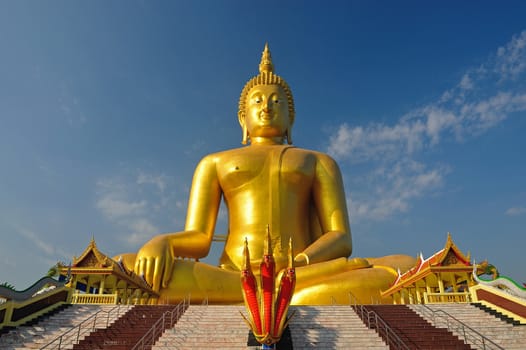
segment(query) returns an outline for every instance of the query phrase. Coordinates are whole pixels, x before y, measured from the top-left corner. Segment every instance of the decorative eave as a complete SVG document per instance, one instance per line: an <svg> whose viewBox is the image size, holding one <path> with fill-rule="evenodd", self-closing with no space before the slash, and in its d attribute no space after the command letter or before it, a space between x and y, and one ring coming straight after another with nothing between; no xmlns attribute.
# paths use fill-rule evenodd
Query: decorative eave
<svg viewBox="0 0 526 350"><path fill-rule="evenodd" d="M143 277L138 275L133 272L129 271L119 268L119 264L115 262L114 266L102 268L76 267L60 266L60 274L65 276L70 275L116 275L121 279L126 281L130 284L143 289L154 295L158 296L158 293L153 291L151 287Z"/></svg>

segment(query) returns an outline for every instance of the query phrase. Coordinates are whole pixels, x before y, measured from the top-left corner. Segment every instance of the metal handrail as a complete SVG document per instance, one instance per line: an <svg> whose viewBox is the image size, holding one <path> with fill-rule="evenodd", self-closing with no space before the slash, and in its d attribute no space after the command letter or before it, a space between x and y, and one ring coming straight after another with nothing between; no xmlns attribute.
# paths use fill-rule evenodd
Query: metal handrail
<svg viewBox="0 0 526 350"><path fill-rule="evenodd" d="M352 306L356 306L358 303L358 298L351 292L349 292L350 304Z"/></svg>
<svg viewBox="0 0 526 350"><path fill-rule="evenodd" d="M350 305L358 315L368 328L376 330L379 335L383 338L386 343L390 348L408 350L410 349L402 340L387 324L375 311L369 310L362 304L358 304L358 299L353 293L349 292L350 301Z"/></svg>
<svg viewBox="0 0 526 350"><path fill-rule="evenodd" d="M465 342L476 346L480 346L484 349L493 349L504 350L504 348L500 346L479 332L467 325L450 314L443 310L434 310L426 305L419 305L423 306L422 313L425 317L432 320L433 325L438 327L438 323L437 319L445 319L445 324L447 329L452 332L463 338Z"/></svg>
<svg viewBox="0 0 526 350"><path fill-rule="evenodd" d="M364 305L354 304L356 305L351 306L362 320L368 328L376 330L378 334L382 337L388 346L392 349L396 349L409 350L409 346L402 340L392 328L388 326L386 322L375 312L367 309Z"/></svg>
<svg viewBox="0 0 526 350"><path fill-rule="evenodd" d="M108 327L110 320L110 316L116 309L117 311L116 319L120 314L121 305L119 305L109 310L100 310L83 321L77 325L71 328L53 340L39 349L62 349L63 346L65 346L78 343L81 335L84 335L85 333L92 332L97 328L97 320L100 320L100 314L104 313L107 314L105 327ZM50 347L54 345L56 347Z"/></svg>
<svg viewBox="0 0 526 350"><path fill-rule="evenodd" d="M165 330L173 327L174 325L180 318L189 306L189 301L185 297L180 303L175 306L173 310L164 312L162 316L135 345L131 350L142 350L152 346L162 334Z"/></svg>

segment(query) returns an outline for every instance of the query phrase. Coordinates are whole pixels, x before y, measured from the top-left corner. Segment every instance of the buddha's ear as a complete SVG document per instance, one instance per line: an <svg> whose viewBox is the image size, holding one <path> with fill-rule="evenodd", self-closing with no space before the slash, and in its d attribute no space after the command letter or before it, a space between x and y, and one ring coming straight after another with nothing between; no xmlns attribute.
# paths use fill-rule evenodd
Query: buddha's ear
<svg viewBox="0 0 526 350"><path fill-rule="evenodd" d="M247 144L248 140L249 137L248 132L246 125L245 118L245 114L243 111L239 111L238 114L238 119L242 129L242 144Z"/></svg>
<svg viewBox="0 0 526 350"><path fill-rule="evenodd" d="M238 120L241 126L242 126L242 128L245 123L245 112L240 110L239 112L238 110Z"/></svg>

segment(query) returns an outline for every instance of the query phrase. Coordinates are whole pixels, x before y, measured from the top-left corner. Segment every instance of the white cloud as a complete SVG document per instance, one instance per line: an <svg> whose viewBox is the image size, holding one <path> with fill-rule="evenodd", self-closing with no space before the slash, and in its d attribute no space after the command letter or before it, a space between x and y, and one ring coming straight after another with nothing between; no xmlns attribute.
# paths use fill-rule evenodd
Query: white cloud
<svg viewBox="0 0 526 350"><path fill-rule="evenodd" d="M97 208L101 210L106 217L111 218L123 217L135 214L139 214L143 212L147 204L147 202L143 200L138 202L130 202L120 199L113 198L114 194L110 193L100 198L97 203Z"/></svg>
<svg viewBox="0 0 526 350"><path fill-rule="evenodd" d="M508 79L518 79L521 74L526 70L526 31L522 31L519 35L513 37L511 41L506 45L497 49L497 56L495 70L501 77L501 81Z"/></svg>
<svg viewBox="0 0 526 350"><path fill-rule="evenodd" d="M42 251L48 255L54 255L56 251L53 244L47 243L44 241L34 232L33 231L23 227L16 227L17 231L24 237L30 241L34 244Z"/></svg>
<svg viewBox="0 0 526 350"><path fill-rule="evenodd" d="M478 136L500 124L514 113L526 111L526 92L521 81L526 80L522 75L526 70L526 30L514 37L508 44L498 49L496 55L491 57L479 67L468 69L462 76L458 84L443 93L437 101L413 110L398 119L395 124L375 123L364 125L352 126L346 123L341 124L330 138L327 152L340 161L366 164L374 169L367 176L369 183L365 195L354 193L350 208L354 218L382 219L399 212L407 211L415 199L426 195L441 186L448 171L448 166L424 165L416 160L422 152L437 147L444 141L459 141Z"/></svg>
<svg viewBox="0 0 526 350"><path fill-rule="evenodd" d="M456 122L456 118L454 114L450 111L444 110L437 108L430 108L427 112L426 133L430 138L431 146L439 143L441 133L445 130L454 126Z"/></svg>
<svg viewBox="0 0 526 350"><path fill-rule="evenodd" d="M526 207L511 207L513 208L509 208L506 212L507 215L511 216L515 216L526 215Z"/></svg>
<svg viewBox="0 0 526 350"><path fill-rule="evenodd" d="M66 82L62 82L60 85L60 95L58 98L58 107L62 115L70 127L80 126L84 125L87 121L87 117L83 114L82 107L80 103L80 99L76 96L72 95L72 91Z"/></svg>
<svg viewBox="0 0 526 350"><path fill-rule="evenodd" d="M352 128L347 123L341 124L333 138L332 136L328 149L328 153L339 159L350 159L353 161L363 161L395 156L402 153L412 153L422 147L423 141L423 136L426 129L426 125L419 121L412 123L401 122L391 127L383 124L371 124L364 128L360 126Z"/></svg>
<svg viewBox="0 0 526 350"><path fill-rule="evenodd" d="M465 90L469 90L473 88L473 83L468 73L466 73L462 78L459 84L460 87Z"/></svg>
<svg viewBox="0 0 526 350"><path fill-rule="evenodd" d="M372 123L366 126L358 126L352 127L345 123L340 125L330 140L327 152L340 160L349 160L353 162L361 162L381 159L386 157L391 159L416 153L424 149L438 145L443 138L451 137L461 141L469 136L477 136L494 127L503 121L512 113L526 110L526 93L497 92L492 96L486 98L467 101L460 105L443 103L439 102L413 110L401 118L392 126L380 123Z"/></svg>
<svg viewBox="0 0 526 350"><path fill-rule="evenodd" d="M170 178L163 174L157 175L141 172L140 172L138 176L136 181L137 185L152 185L158 190L159 200L154 206L155 209L158 210L167 204L170 198L166 195L165 191L168 185ZM150 189L146 189L146 191L151 191Z"/></svg>
<svg viewBox="0 0 526 350"><path fill-rule="evenodd" d="M70 258L71 254L64 251L54 244L48 243L40 237L44 237L48 235L43 234L39 234L29 228L18 225L14 225L15 231L25 238L37 247L41 251L46 255L55 259L58 257L61 258Z"/></svg>
<svg viewBox="0 0 526 350"><path fill-rule="evenodd" d="M106 179L97 181L97 190L98 198L96 206L108 219L117 219L133 215L138 215L144 212L147 205L147 201L143 199L141 200L134 200L128 199L129 195L126 184L122 183L115 179L112 180Z"/></svg>
<svg viewBox="0 0 526 350"><path fill-rule="evenodd" d="M408 211L411 206L412 201L423 196L436 191L443 185L444 178L449 171L449 168L445 166L438 167L431 169L420 163L408 158L398 161L385 167L381 166L374 171L368 174L368 184L366 185L369 191L359 191L352 194L352 200L349 200L351 217L354 221L367 219L376 220L382 220L395 214Z"/></svg>
<svg viewBox="0 0 526 350"><path fill-rule="evenodd" d="M126 231L121 237L129 246L141 245L156 234L160 234L164 225L168 230L172 230L173 220L167 222L166 218L174 219L174 214L184 215L183 210L176 200L171 186L172 178L161 174L149 173L139 170L136 177L126 176L109 178L99 180L96 184L96 191L97 197L95 205L101 214L120 231ZM180 225L182 225L182 220L178 220Z"/></svg>
<svg viewBox="0 0 526 350"><path fill-rule="evenodd" d="M168 177L162 174L160 175L154 175L141 172L138 176L137 179L137 184L141 185L144 184L150 184L154 185L158 188L160 192L164 192L165 189L167 185L166 182Z"/></svg>
<svg viewBox="0 0 526 350"><path fill-rule="evenodd" d="M129 244L133 245L142 244L155 235L161 233L158 227L151 222L147 219L143 218L138 218L140 219L131 220L128 225L131 232L127 235L126 240Z"/></svg>

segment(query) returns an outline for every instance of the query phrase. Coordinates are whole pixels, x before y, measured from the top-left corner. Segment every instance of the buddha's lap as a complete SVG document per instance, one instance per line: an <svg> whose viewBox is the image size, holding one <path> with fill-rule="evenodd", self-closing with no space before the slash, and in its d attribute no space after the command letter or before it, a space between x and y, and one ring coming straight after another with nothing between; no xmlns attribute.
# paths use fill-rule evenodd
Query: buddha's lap
<svg viewBox="0 0 526 350"><path fill-rule="evenodd" d="M383 265L370 265L368 260L357 258L348 259L343 258L296 268L297 283L293 300L293 304L309 304L337 302L348 302L351 294L360 300L366 296L379 298L379 292L388 288L397 276L396 268L414 264L414 258L407 256L398 255L387 257L373 258L369 260L373 262L391 263L391 266ZM174 300L190 296L193 301L208 299L210 302L219 301L223 303L228 302L239 302L243 301L240 285L240 271L228 270L202 263L189 260L176 260L172 276L167 287L161 289L161 300L165 299Z"/></svg>

